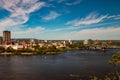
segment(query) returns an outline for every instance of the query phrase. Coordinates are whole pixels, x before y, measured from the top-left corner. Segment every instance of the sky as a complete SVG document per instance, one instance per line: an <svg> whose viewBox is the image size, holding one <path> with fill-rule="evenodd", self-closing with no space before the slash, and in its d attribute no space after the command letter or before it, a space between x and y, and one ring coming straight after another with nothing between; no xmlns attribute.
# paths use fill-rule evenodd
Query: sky
<svg viewBox="0 0 120 80"><path fill-rule="evenodd" d="M102 40L120 40L120 0L0 0L0 36L4 35L2 34L4 30L8 30L11 31L12 38L32 38L50 40L70 40L68 39L75 40L83 40L87 39Z"/></svg>

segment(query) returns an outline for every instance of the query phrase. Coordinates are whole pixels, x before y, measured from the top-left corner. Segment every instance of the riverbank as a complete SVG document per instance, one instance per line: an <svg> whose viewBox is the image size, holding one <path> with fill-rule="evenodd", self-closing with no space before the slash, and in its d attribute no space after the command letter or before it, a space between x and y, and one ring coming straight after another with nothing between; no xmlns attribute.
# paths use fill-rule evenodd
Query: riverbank
<svg viewBox="0 0 120 80"><path fill-rule="evenodd" d="M0 56L14 56L18 55L22 56L26 56L39 55L45 55L41 53L42 54L32 53L12 53L6 52L4 53L0 53ZM62 53L60 52L48 52L44 54L48 55L54 55Z"/></svg>
<svg viewBox="0 0 120 80"><path fill-rule="evenodd" d="M104 52L114 49L119 49L117 48L108 48L104 49L65 49L58 52L43 52L45 53L41 52L42 53L38 52L40 53L34 52L20 52L22 51L18 52L20 51L12 52L8 52L0 53L0 56L16 56L17 55L26 56L39 55L55 55L60 54L65 51L72 51L77 50L81 51L84 50L91 51Z"/></svg>

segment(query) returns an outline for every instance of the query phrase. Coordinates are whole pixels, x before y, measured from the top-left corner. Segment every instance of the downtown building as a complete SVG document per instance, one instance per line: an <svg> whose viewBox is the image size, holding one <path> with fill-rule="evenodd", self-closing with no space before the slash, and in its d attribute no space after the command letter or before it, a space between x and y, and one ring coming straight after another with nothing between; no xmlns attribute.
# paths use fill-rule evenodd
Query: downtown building
<svg viewBox="0 0 120 80"><path fill-rule="evenodd" d="M3 31L2 46L5 47L7 49L9 47L11 47L16 50L23 50L23 45L18 45L20 44L16 42L13 44L12 45L13 41L11 39L11 32L9 31Z"/></svg>
<svg viewBox="0 0 120 80"><path fill-rule="evenodd" d="M1 35L0 37L0 45L2 45L2 40L3 42Z"/></svg>
<svg viewBox="0 0 120 80"><path fill-rule="evenodd" d="M10 44L11 44L11 32L9 31L3 31L3 44L7 45Z"/></svg>

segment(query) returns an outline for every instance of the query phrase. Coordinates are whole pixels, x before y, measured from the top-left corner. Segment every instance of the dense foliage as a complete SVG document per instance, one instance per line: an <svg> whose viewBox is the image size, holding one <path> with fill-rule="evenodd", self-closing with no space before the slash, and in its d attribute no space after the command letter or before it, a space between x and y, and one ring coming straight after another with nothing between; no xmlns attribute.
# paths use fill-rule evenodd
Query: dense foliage
<svg viewBox="0 0 120 80"><path fill-rule="evenodd" d="M113 53L112 58L109 63L112 64L116 65L120 64L120 52L118 52L114 54Z"/></svg>
<svg viewBox="0 0 120 80"><path fill-rule="evenodd" d="M0 46L0 53L4 53L5 52L5 48Z"/></svg>
<svg viewBox="0 0 120 80"><path fill-rule="evenodd" d="M117 67L120 63L120 52L118 52L114 54L113 53L112 58L109 62L110 64L114 65L114 69L116 74L118 78L118 80L120 80L120 74L117 68Z"/></svg>

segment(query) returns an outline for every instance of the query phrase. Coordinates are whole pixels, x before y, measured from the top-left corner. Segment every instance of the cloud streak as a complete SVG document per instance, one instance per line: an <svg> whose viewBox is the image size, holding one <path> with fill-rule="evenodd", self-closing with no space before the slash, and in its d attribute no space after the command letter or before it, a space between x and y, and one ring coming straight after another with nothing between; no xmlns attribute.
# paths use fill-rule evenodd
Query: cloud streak
<svg viewBox="0 0 120 80"><path fill-rule="evenodd" d="M98 16L98 14L94 13L90 13L89 15L84 18L80 19L76 19L71 21L69 21L65 24L70 25L77 26L84 25L88 25L95 24L101 22L106 18L107 18L107 15L102 16Z"/></svg>
<svg viewBox="0 0 120 80"><path fill-rule="evenodd" d="M65 1L66 0L48 0L49 2L53 2L54 1L58 3L61 3Z"/></svg>
<svg viewBox="0 0 120 80"><path fill-rule="evenodd" d="M50 13L42 18L43 20L47 20L46 21L55 19L61 15L57 13L58 12L52 11Z"/></svg>
<svg viewBox="0 0 120 80"><path fill-rule="evenodd" d="M119 20L120 19L120 15L111 15L113 16L108 16L107 19Z"/></svg>
<svg viewBox="0 0 120 80"><path fill-rule="evenodd" d="M16 29L12 28L11 30L12 32L12 36L16 38L39 38L38 34L40 34L46 31L44 27L40 26L36 26L38 27L30 27L26 29L23 29L19 27L14 28ZM24 27L24 26L23 25L23 27Z"/></svg>
<svg viewBox="0 0 120 80"><path fill-rule="evenodd" d="M0 22L0 26L2 26L2 29L6 28L6 27L18 25L26 23L29 19L29 14L36 11L37 10L43 7L44 5L45 7L45 3L44 2L40 2L37 0L0 0L0 8L2 8L8 11L9 13L10 11L10 13L9 17L1 20Z"/></svg>
<svg viewBox="0 0 120 80"><path fill-rule="evenodd" d="M101 28L87 29L82 30L78 31L73 31L69 33L64 34L64 36L59 36L58 39L70 39L75 40L73 39L77 40L92 39L107 40L112 39L116 40L120 40L120 36L119 38L120 35L119 30L120 32L120 27L114 28L115 27L112 27L108 28Z"/></svg>
<svg viewBox="0 0 120 80"><path fill-rule="evenodd" d="M71 3L67 2L65 4L69 6L74 5L76 5L82 2L82 0L75 0L75 1Z"/></svg>

